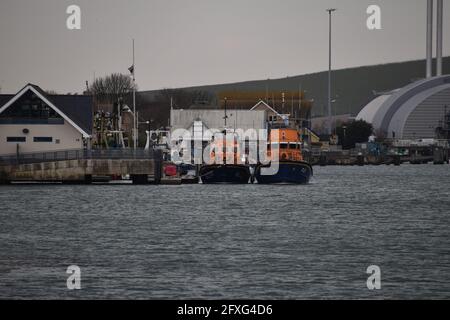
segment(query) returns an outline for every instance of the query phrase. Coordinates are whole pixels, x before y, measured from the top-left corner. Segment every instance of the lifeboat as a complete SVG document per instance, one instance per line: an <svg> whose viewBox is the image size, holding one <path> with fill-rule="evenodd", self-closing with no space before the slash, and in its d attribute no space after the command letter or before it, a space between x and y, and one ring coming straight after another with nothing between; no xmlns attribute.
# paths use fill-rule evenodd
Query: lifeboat
<svg viewBox="0 0 450 320"><path fill-rule="evenodd" d="M265 165L260 164L256 167L255 174L255 178L259 184L304 184L308 183L313 175L313 170L311 165L303 159L301 138L298 130L290 128L283 128L279 129L272 129L270 133L270 138L267 147L267 157L270 163ZM270 167L274 168L274 170L261 170ZM278 152L278 157L275 156L274 152Z"/></svg>
<svg viewBox="0 0 450 320"><path fill-rule="evenodd" d="M251 174L249 166L242 163L242 159L240 159L240 154L236 137L233 137L231 142L227 141L224 134L223 139L218 139L210 144L210 164L202 165L199 171L200 178L203 184L247 184L251 178Z"/></svg>

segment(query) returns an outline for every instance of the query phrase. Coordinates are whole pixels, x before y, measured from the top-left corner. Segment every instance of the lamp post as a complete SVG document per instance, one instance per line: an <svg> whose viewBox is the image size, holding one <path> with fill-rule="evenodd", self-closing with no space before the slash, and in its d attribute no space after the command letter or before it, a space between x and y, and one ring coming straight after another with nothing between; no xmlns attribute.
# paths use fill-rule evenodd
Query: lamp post
<svg viewBox="0 0 450 320"><path fill-rule="evenodd" d="M336 136L337 118L337 107L336 105L338 101L338 96L337 96L332 100L331 101L332 107L331 112L332 116L331 120L332 119L330 123L332 123L332 126L331 130ZM333 105L334 103L334 107Z"/></svg>
<svg viewBox="0 0 450 320"><path fill-rule="evenodd" d="M131 71L132 72L133 88L133 147L135 151L137 147L138 135L137 128L138 124L138 120L136 114L136 89L135 68L135 43L133 38L132 43L133 59L133 63Z"/></svg>
<svg viewBox="0 0 450 320"><path fill-rule="evenodd" d="M329 14L329 61L328 82L328 126L327 130L329 135L333 134L332 133L331 106L331 66L332 62L331 58L332 50L331 52L332 38L332 26L331 21L332 17L332 13L336 11L338 9L331 8L326 10Z"/></svg>

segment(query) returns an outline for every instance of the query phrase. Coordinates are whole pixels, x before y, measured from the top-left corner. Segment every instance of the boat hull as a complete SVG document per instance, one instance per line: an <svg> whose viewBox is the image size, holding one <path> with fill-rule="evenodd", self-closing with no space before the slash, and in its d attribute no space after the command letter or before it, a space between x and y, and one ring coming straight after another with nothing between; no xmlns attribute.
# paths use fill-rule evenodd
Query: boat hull
<svg viewBox="0 0 450 320"><path fill-rule="evenodd" d="M279 169L277 173L273 175L261 175L261 168L266 166L261 165L256 168L255 173L255 177L259 184L305 184L309 183L310 179L313 175L313 171L312 167L309 163L300 161L281 161L279 164Z"/></svg>
<svg viewBox="0 0 450 320"><path fill-rule="evenodd" d="M248 166L242 165L205 165L200 168L199 174L203 184L247 184L251 176L250 170Z"/></svg>

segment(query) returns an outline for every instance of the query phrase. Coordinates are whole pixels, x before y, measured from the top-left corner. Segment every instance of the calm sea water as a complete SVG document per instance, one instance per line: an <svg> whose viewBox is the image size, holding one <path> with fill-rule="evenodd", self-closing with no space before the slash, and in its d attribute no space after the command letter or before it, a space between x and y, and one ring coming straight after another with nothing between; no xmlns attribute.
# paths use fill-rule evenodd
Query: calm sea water
<svg viewBox="0 0 450 320"><path fill-rule="evenodd" d="M400 167L387 166L371 167L316 167L314 182L303 186L264 186L260 185L226 186L187 185L183 186L128 186L124 185L78 186L42 185L0 186L0 298L82 298L121 298L125 299L180 298L330 299L339 298L450 298L450 166L404 165ZM74 264L81 268L81 290L69 291L66 286L66 268ZM378 265L381 269L381 290L369 291L366 285L368 265Z"/></svg>

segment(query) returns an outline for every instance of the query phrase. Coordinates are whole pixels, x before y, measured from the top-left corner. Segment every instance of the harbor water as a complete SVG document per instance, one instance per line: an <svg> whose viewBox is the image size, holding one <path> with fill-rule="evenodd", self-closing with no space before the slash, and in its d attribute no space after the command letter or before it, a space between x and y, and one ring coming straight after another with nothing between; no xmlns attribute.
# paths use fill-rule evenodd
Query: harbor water
<svg viewBox="0 0 450 320"><path fill-rule="evenodd" d="M187 298L214 299L315 299L450 298L450 167L446 165L403 165L399 167L383 166L358 167L315 167L314 178L309 185L212 185L150 186L116 185L20 185L0 186L0 298L150 299ZM67 268L72 264L81 268L81 290L67 290ZM368 290L366 282L369 275L366 271L371 264L381 268L381 290Z"/></svg>

